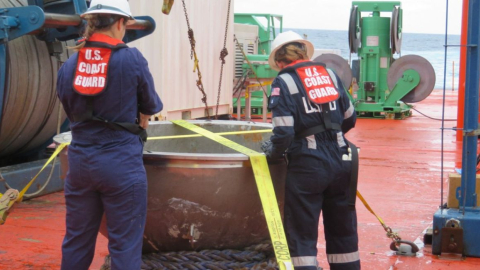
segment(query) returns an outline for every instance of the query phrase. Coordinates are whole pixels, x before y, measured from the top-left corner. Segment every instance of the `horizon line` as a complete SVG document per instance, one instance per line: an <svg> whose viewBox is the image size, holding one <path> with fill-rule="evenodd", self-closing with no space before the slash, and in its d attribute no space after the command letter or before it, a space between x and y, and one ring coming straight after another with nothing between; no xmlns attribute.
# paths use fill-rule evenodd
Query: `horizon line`
<svg viewBox="0 0 480 270"><path fill-rule="evenodd" d="M308 30L312 30L331 31L343 31L348 32L348 30L329 29L325 29L309 28L305 28L289 27L285 27L284 25L283 29L289 29ZM418 32L404 32L404 34L421 34L440 35L445 35L445 33L436 33ZM450 36L451 35L459 36L462 34L458 33L451 33L447 34ZM278 29L277 27L276 29Z"/></svg>

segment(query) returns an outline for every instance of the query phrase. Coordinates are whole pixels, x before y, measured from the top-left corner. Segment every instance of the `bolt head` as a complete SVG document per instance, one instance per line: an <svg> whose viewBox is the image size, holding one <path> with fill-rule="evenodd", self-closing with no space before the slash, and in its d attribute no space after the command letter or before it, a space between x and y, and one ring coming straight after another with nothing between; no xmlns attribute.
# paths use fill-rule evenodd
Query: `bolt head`
<svg viewBox="0 0 480 270"><path fill-rule="evenodd" d="M33 13L30 13L29 18L29 22L32 24L34 24L38 22L39 18L38 18L37 14Z"/></svg>

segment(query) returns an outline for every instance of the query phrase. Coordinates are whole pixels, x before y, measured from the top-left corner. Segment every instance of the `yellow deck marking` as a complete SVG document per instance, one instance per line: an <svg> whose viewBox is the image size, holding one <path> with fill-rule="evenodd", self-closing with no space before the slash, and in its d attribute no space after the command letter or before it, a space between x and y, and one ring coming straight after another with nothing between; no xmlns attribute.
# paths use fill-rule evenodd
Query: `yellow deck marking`
<svg viewBox="0 0 480 270"><path fill-rule="evenodd" d="M268 166L265 155L257 152L218 135L186 121L182 120L172 121L173 123L204 136L221 144L246 155L250 158L258 190L265 215L270 235L278 264L281 270L293 270L293 266L291 260L287 243L281 218Z"/></svg>

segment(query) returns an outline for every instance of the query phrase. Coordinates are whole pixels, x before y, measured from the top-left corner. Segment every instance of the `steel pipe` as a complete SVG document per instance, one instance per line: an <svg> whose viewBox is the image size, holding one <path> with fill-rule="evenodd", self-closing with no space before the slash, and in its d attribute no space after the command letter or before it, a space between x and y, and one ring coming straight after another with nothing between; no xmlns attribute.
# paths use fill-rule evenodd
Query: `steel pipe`
<svg viewBox="0 0 480 270"><path fill-rule="evenodd" d="M80 26L83 20L79 15L70 15L51 13L45 13L45 22L42 28L65 28L71 26ZM146 20L136 19L134 24L127 26L127 30L148 30L154 27L150 21ZM29 33L31 34L38 34L43 30L39 30Z"/></svg>

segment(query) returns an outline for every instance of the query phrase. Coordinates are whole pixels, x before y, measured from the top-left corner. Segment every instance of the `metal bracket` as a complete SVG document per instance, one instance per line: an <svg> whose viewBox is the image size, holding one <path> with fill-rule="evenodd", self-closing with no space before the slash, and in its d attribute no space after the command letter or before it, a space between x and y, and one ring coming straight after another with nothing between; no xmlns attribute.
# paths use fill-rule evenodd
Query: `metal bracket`
<svg viewBox="0 0 480 270"><path fill-rule="evenodd" d="M462 255L464 247L463 240L463 229L458 219L451 218L445 222L445 227L440 230L442 235L441 240L441 253L457 254Z"/></svg>
<svg viewBox="0 0 480 270"><path fill-rule="evenodd" d="M126 43L128 43L141 38L147 36L151 34L155 31L156 27L156 25L155 21L152 17L148 16L137 16L136 18L135 16L136 23L133 25L128 26L127 29L125 36L123 40Z"/></svg>
<svg viewBox="0 0 480 270"><path fill-rule="evenodd" d="M478 130L468 131L463 131L463 136L479 136L480 134L480 129L476 129Z"/></svg>
<svg viewBox="0 0 480 270"><path fill-rule="evenodd" d="M441 242L441 253L463 254L464 245L463 242L463 229L461 228L450 228L446 227L441 229L441 235L442 233Z"/></svg>
<svg viewBox="0 0 480 270"><path fill-rule="evenodd" d="M384 106L393 106L406 95L416 87L417 87L420 81L420 76L417 70L409 69L404 71L402 76L397 82L385 101Z"/></svg>
<svg viewBox="0 0 480 270"><path fill-rule="evenodd" d="M36 6L27 6L29 7L8 8L0 9L0 44L2 44L9 41L27 34L33 31L40 29L43 25L45 21L45 16L43 11L40 7Z"/></svg>
<svg viewBox="0 0 480 270"><path fill-rule="evenodd" d="M416 256L416 254L419 250L418 246L414 243L410 241L402 240L398 240L400 241L393 241L390 246L390 250L396 251L396 255L407 256Z"/></svg>
<svg viewBox="0 0 480 270"><path fill-rule="evenodd" d="M195 224L191 224L190 228L189 233L188 235L183 235L182 239L188 239L190 243L192 248L194 248L194 245L200 237L200 233L201 234L196 227Z"/></svg>

